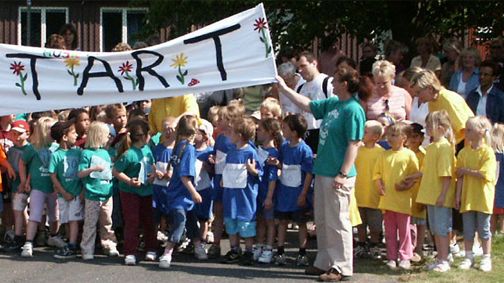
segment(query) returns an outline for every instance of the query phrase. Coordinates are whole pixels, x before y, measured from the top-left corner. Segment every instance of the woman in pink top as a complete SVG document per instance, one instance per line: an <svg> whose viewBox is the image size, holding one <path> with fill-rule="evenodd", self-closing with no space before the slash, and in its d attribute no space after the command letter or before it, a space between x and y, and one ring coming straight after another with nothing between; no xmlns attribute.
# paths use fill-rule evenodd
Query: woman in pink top
<svg viewBox="0 0 504 283"><path fill-rule="evenodd" d="M411 108L411 97L405 89L392 85L395 75L395 66L387 60L381 60L374 63L372 70L375 86L373 93L368 99L366 105L366 114L368 120L376 120L381 114L386 113L392 116L397 121L409 119Z"/></svg>

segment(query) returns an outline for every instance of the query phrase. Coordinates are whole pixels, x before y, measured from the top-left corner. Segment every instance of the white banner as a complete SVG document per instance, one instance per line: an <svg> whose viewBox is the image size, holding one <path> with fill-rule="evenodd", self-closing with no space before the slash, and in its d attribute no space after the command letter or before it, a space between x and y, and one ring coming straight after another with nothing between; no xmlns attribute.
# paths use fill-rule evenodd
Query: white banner
<svg viewBox="0 0 504 283"><path fill-rule="evenodd" d="M276 70L271 40L263 6L261 3L254 8L220 21L189 34L159 45L133 51L110 53L80 52L0 44L0 115L13 114L56 109L74 108L78 107L174 96L265 84L275 81Z"/></svg>

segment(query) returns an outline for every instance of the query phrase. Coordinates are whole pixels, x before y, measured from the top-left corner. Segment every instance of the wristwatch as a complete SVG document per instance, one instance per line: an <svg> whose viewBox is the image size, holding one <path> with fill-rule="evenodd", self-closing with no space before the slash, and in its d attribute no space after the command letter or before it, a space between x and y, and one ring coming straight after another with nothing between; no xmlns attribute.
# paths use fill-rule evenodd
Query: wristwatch
<svg viewBox="0 0 504 283"><path fill-rule="evenodd" d="M345 174L341 171L340 170L338 175L341 176L346 179L350 177L346 174Z"/></svg>

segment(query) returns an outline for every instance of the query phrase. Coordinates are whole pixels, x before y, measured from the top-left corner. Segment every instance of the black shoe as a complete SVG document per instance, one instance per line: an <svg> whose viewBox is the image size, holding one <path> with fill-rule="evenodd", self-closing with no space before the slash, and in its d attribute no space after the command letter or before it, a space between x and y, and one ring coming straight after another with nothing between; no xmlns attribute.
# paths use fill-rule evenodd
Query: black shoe
<svg viewBox="0 0 504 283"><path fill-rule="evenodd" d="M239 260L241 265L250 266L254 265L253 253L249 251L246 251L243 255Z"/></svg>
<svg viewBox="0 0 504 283"><path fill-rule="evenodd" d="M60 249L55 253L54 257L60 259L67 259L76 258L76 252L68 247L68 246L63 247L65 248Z"/></svg>
<svg viewBox="0 0 504 283"><path fill-rule="evenodd" d="M9 242L7 243L3 246L3 250L7 252L15 252L20 251L23 244L20 244L14 241L13 242Z"/></svg>
<svg viewBox="0 0 504 283"><path fill-rule="evenodd" d="M222 263L229 264L234 264L239 262L241 256L239 252L230 250L226 255L225 255L223 260Z"/></svg>

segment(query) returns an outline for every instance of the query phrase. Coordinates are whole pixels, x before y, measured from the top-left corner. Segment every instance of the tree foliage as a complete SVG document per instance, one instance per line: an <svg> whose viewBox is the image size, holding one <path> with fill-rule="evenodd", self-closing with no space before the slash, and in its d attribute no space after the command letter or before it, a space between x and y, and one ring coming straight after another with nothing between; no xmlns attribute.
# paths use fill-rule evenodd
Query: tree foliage
<svg viewBox="0 0 504 283"><path fill-rule="evenodd" d="M434 1L416 0L406 1L388 0L366 1L296 0L239 0L131 0L133 5L150 6L146 34L152 33L164 26L169 26L171 30L170 36L174 38L188 32L192 26L206 25L252 7L263 1L266 10L273 41L279 46L288 46L297 50L309 47L315 37L322 40L323 47L328 47L343 33L354 35L360 40L375 38L384 32L392 33L393 39L408 43L412 42L414 38L431 34L435 34L442 37L459 36L468 28L483 27L489 28L489 37L501 36L504 29L504 1L458 1L440 0Z"/></svg>

